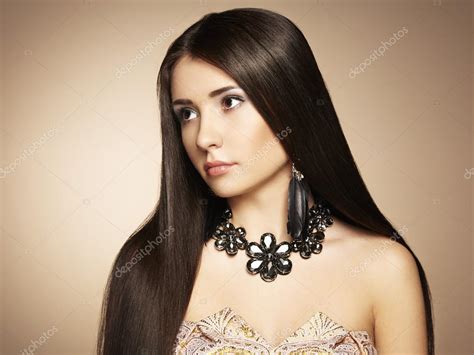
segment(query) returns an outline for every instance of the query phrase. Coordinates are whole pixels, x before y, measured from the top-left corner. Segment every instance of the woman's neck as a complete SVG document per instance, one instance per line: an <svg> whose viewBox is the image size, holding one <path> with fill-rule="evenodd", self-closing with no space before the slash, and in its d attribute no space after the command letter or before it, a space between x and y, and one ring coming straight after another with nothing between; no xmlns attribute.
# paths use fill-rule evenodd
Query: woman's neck
<svg viewBox="0 0 474 355"><path fill-rule="evenodd" d="M278 243L285 241L291 242L293 239L287 232L288 210L288 192L289 178L279 183L268 184L254 192L228 198L227 201L232 211L231 223L237 228L242 226L246 231L246 240L251 241L260 242L261 235L268 232L274 234ZM310 193L309 197L308 208L312 207L314 203L314 198Z"/></svg>

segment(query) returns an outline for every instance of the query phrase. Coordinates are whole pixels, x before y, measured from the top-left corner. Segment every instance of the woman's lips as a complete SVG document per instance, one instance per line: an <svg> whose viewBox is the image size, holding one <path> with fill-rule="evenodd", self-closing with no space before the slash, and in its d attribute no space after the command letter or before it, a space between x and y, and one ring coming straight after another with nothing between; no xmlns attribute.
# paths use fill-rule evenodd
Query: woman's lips
<svg viewBox="0 0 474 355"><path fill-rule="evenodd" d="M206 174L210 176L215 176L222 175L226 173L235 165L237 165L234 163L232 164L225 164L212 167L211 167L206 170Z"/></svg>

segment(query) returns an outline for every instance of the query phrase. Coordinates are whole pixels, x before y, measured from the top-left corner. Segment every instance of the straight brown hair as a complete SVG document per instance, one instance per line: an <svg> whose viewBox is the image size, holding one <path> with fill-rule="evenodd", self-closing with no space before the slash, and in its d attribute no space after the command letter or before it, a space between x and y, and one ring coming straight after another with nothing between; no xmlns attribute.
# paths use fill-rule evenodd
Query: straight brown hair
<svg viewBox="0 0 474 355"><path fill-rule="evenodd" d="M310 46L299 28L286 17L268 10L256 8L239 8L206 15L187 29L170 45L159 71L157 85L160 109L162 140L161 187L159 201L148 217L127 240L116 257L108 281L104 297L96 353L109 355L130 354L169 354L189 303L202 250L226 205L226 200L214 195L191 163L182 145L180 128L171 106L171 78L175 62L185 55L203 60L223 70L245 91L257 110L276 134L290 126L292 131L281 143L298 170L302 171L310 186L313 196L323 197L334 215L351 224L392 238L408 249L416 261L423 290L429 354L434 354L434 341L430 291L424 271L418 259L402 237L376 206L359 172L341 128L339 120Z"/></svg>

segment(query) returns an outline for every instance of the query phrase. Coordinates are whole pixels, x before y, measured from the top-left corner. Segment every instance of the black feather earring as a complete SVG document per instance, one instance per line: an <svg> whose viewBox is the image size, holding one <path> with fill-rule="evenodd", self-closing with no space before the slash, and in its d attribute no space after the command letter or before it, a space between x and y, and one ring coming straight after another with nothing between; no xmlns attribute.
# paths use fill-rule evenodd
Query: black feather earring
<svg viewBox="0 0 474 355"><path fill-rule="evenodd" d="M298 239L303 231L305 224L308 208L308 204L310 189L307 183L304 179L304 175L296 169L294 163L292 163L292 177L289 184L288 201L288 214L287 231L294 239Z"/></svg>

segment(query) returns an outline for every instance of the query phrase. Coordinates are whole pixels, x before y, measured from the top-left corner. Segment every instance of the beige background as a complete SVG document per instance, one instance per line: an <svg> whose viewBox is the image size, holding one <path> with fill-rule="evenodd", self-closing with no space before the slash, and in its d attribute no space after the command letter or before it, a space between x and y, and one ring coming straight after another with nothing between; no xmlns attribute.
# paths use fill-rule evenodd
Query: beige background
<svg viewBox="0 0 474 355"><path fill-rule="evenodd" d="M403 233L424 266L433 291L437 354L472 354L472 205L474 174L472 155L472 10L470 2L441 0L419 1L202 1L164 1L120 1L9 1L2 4L1 96L2 100L1 155L2 216L1 225L1 313L2 354L17 354L37 340L35 354L93 354L103 287L113 259L121 245L151 210L158 198L161 154L159 117L155 89L157 71L169 42L205 13L243 6L267 7L288 16L302 29L313 49L363 177L381 209ZM404 27L409 31L366 67L364 72L351 79L349 71L368 59L373 51Z"/></svg>

